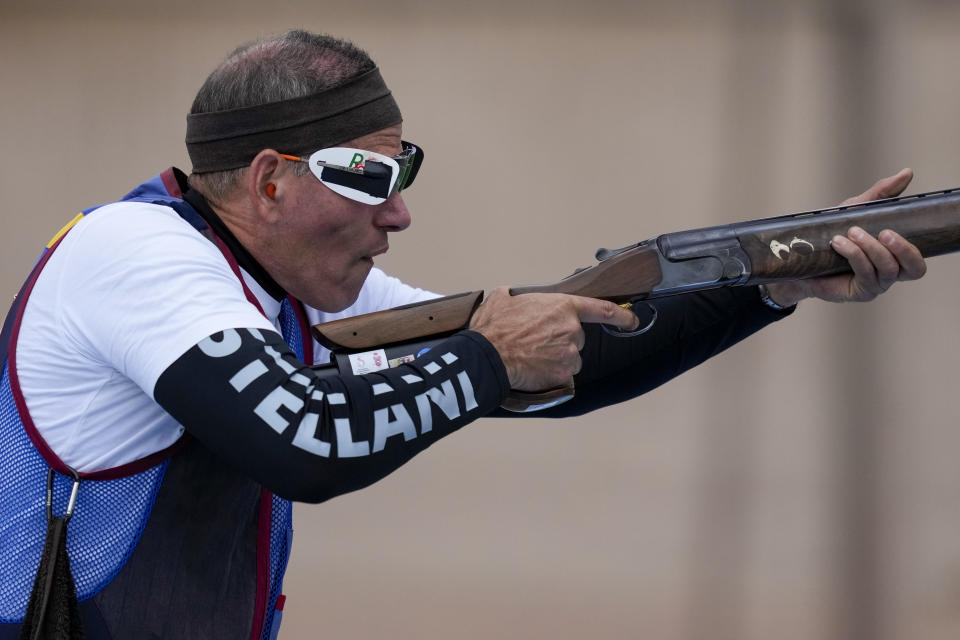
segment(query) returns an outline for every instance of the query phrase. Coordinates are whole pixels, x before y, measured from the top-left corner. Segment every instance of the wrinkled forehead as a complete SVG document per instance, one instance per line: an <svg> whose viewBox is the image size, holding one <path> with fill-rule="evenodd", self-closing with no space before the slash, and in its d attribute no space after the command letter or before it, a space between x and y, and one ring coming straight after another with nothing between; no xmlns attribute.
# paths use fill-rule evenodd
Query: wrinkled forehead
<svg viewBox="0 0 960 640"><path fill-rule="evenodd" d="M403 116L378 70L374 68L339 85L316 94L249 107L207 113L191 114L187 117L186 145L195 173L231 170L247 166L260 151L269 147L285 153L305 153L320 148L341 145L374 135L384 143L393 127L398 128ZM397 133L397 151L399 151L399 133Z"/></svg>
<svg viewBox="0 0 960 640"><path fill-rule="evenodd" d="M360 136L351 140L340 143L337 146L368 150L392 157L398 155L402 150L402 124L396 124L377 131Z"/></svg>

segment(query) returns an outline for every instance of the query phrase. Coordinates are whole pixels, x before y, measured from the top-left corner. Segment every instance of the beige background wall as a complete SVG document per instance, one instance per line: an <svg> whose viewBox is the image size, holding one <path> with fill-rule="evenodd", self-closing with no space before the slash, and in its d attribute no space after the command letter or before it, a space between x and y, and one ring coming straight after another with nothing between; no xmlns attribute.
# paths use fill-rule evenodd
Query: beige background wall
<svg viewBox="0 0 960 640"><path fill-rule="evenodd" d="M233 46L262 34L297 26L347 36L372 51L404 110L406 135L427 149L427 165L407 198L416 224L394 239L382 266L409 281L444 292L553 280L589 262L596 246L619 246L669 231L830 205L906 165L918 170L911 192L960 186L960 9L951 2L547 2L285 2L263 7L247 2L143 4L104 0L84 3L50 2L28 8L0 1L0 192L4 196L0 296L11 297L43 242L81 207L111 200L171 163L188 168L182 144L185 115L198 84ZM284 638L580 638L737 639L956 638L960 633L960 487L957 381L960 256L934 259L928 277L865 307L804 303L795 316L646 397L578 421L481 421L437 445L375 487L313 507L299 507Z"/></svg>

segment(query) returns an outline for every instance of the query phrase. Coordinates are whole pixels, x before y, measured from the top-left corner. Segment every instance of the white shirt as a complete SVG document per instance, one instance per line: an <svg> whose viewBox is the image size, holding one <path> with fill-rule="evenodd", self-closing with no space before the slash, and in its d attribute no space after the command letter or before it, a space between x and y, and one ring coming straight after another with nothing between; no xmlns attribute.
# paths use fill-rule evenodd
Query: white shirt
<svg viewBox="0 0 960 640"><path fill-rule="evenodd" d="M280 305L245 270L242 276L264 310L263 315L246 298L242 287L219 250L169 207L142 203L116 203L102 207L77 223L62 241L42 271L27 302L17 344L17 372L27 408L41 436L64 463L86 473L129 463L173 445L184 429L153 400L153 390L159 376L173 362L203 338L228 328L249 327L276 331ZM435 297L373 268L353 306L332 315L307 307L309 324L365 313ZM315 362L326 362L330 353L314 342Z"/></svg>

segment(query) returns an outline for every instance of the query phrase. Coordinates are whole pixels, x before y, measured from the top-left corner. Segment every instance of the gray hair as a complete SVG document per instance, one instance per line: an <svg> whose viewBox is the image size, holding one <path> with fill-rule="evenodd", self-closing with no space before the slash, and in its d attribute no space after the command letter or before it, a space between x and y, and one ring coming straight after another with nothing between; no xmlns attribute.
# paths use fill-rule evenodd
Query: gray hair
<svg viewBox="0 0 960 640"><path fill-rule="evenodd" d="M209 76L196 95L190 113L204 113L253 106L310 95L333 87L374 68L375 64L367 53L349 42L327 35L319 35L300 30L292 30L283 34L245 44L233 51ZM213 202L221 202L227 198L245 172L246 168L189 175L190 186ZM297 175L304 175L310 170L305 163L295 163Z"/></svg>

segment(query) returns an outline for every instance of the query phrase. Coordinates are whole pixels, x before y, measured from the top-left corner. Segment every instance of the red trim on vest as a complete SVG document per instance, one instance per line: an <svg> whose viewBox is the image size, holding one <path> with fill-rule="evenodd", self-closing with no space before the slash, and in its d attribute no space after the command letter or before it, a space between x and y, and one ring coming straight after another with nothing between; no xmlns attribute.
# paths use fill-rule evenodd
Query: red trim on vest
<svg viewBox="0 0 960 640"><path fill-rule="evenodd" d="M168 168L160 174L160 176L165 188L170 196L179 199L183 199L183 194L175 175L173 166Z"/></svg>
<svg viewBox="0 0 960 640"><path fill-rule="evenodd" d="M245 295L249 302L255 306L262 315L266 315L259 301L249 288L243 277L238 263L232 253L224 242L219 237L214 234L213 237L216 245L227 261L231 269L239 281L243 289Z"/></svg>
<svg viewBox="0 0 960 640"><path fill-rule="evenodd" d="M186 445L189 439L185 435L181 435L171 446L140 459L115 467L94 472L82 472L78 474L82 479L99 480L113 480L138 474L154 467L171 457Z"/></svg>
<svg viewBox="0 0 960 640"><path fill-rule="evenodd" d="M44 252L25 286L11 333L7 362L8 366L8 372L12 395L25 431L34 447L52 469L63 475L73 475L67 466L52 450L41 436L32 420L20 387L16 366L17 343L22 320L30 294L39 276L52 254L62 241L63 236L54 245Z"/></svg>
<svg viewBox="0 0 960 640"><path fill-rule="evenodd" d="M286 597L284 594L279 594L277 600L275 607L275 611L283 611L285 605Z"/></svg>
<svg viewBox="0 0 960 640"><path fill-rule="evenodd" d="M42 254L23 289L19 307L11 332L7 362L11 391L24 429L36 450L52 469L64 475L72 475L70 468L58 457L43 439L32 420L21 390L16 370L16 347L22 320L29 296L42 270L65 235ZM261 637L266 616L270 584L270 546L272 523L272 494L264 489L261 494L258 522L257 557L257 579L251 640L256 640ZM80 472L79 476L84 479L99 480L111 480L137 474L155 466L175 453L189 438L181 437L169 447L138 460L115 467L94 472ZM263 314L263 308L244 280L237 261L221 239L212 233L216 244L241 284L247 299ZM305 311L301 302L291 297L291 302L297 316L301 331L305 360L313 364L313 346ZM171 196L181 198L182 194L171 167L160 175L164 185ZM282 611L286 597L280 594L274 609Z"/></svg>
<svg viewBox="0 0 960 640"><path fill-rule="evenodd" d="M257 640L262 636L268 602L270 575L270 546L272 523L272 494L264 488L261 493L258 524L257 547L257 585L255 597L254 612L250 640Z"/></svg>
<svg viewBox="0 0 960 640"><path fill-rule="evenodd" d="M17 345L22 320L30 294L40 274L55 250L63 240L64 235L54 245L44 252L37 264L22 294L22 300L12 329L8 353L8 368L11 390L20 419L31 442L41 456L50 467L62 475L72 476L70 468L56 455L43 438L32 419L21 389L16 369ZM110 480L135 475L155 466L168 458L183 445L185 440L182 436L170 446L140 459L119 466L92 472L78 472L79 478L93 480Z"/></svg>
<svg viewBox="0 0 960 640"><path fill-rule="evenodd" d="M261 494L258 521L257 548L257 572L254 611L252 623L250 640L257 640L262 637L271 583L271 548L272 512L273 494L263 488ZM266 316L259 301L246 284L237 261L225 243L218 237L213 235L217 246L227 261L231 269L242 285L246 297L260 312ZM306 318L306 314L301 302L291 297L291 302L297 316L301 329L305 360L310 364L313 360L313 345ZM283 609L280 599L286 597L279 595L277 608Z"/></svg>
<svg viewBox="0 0 960 640"><path fill-rule="evenodd" d="M68 466L55 454L42 437L32 420L20 387L16 369L16 347L23 315L31 292L43 268L66 235L65 233L54 245L44 252L34 269L23 291L21 302L12 329L7 363L12 394L23 426L34 447L52 469L64 475L73 475ZM261 501L258 520L257 559L257 578L254 613L251 640L256 640L261 637L266 616L270 583L270 544L272 524L272 494L265 489L261 491ZM138 460L108 469L92 472L79 472L80 478L95 480L110 480L137 474L155 466L175 453L186 441L187 437L181 437L171 446ZM263 313L261 305L244 280L237 261L222 240L214 235L215 242L241 284L247 300ZM312 364L313 358L312 340L302 303L291 298L301 329L305 359ZM172 196L182 197L171 168L161 174L165 186ZM277 609L282 610L283 604L279 596Z"/></svg>

